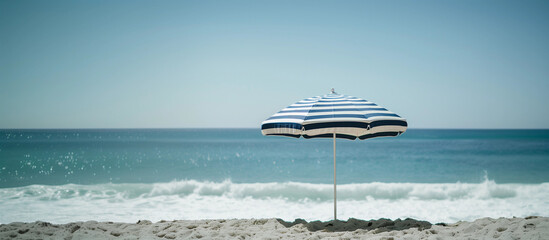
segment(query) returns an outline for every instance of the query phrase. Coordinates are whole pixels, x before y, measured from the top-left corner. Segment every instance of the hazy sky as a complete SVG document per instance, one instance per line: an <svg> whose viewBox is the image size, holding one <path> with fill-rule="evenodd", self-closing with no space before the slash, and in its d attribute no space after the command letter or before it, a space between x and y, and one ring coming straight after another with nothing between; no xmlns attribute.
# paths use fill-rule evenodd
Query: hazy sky
<svg viewBox="0 0 549 240"><path fill-rule="evenodd" d="M259 127L261 122L284 107L304 98L328 93L333 86L339 93L360 97L374 102L406 118L410 128L549 128L549 1L256 1L14 1L0 0L0 128L54 128Z"/></svg>

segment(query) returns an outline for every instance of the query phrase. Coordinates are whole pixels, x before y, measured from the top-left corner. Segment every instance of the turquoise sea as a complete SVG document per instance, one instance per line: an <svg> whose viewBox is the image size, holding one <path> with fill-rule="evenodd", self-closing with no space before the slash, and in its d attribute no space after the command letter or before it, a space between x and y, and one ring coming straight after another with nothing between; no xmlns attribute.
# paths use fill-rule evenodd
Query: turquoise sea
<svg viewBox="0 0 549 240"><path fill-rule="evenodd" d="M289 220L296 218L328 220L333 216L333 139L297 139L261 135L260 129L28 129L22 130L0 129L0 213L0 223L39 220L57 222L93 220L126 221L172 219L243 218L279 217ZM505 217L535 215L549 216L549 130L463 130L409 129L403 136L352 141L343 139L337 139L337 174L340 218L398 218L411 217L434 221L447 221L470 220L480 217Z"/></svg>

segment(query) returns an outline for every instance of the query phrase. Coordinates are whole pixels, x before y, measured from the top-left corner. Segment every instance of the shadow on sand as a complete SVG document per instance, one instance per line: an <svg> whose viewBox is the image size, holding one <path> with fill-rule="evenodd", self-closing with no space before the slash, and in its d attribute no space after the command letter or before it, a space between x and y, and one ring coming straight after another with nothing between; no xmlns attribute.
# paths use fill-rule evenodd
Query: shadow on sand
<svg viewBox="0 0 549 240"><path fill-rule="evenodd" d="M277 219L281 224L288 228L298 224L302 224L310 231L326 231L331 232L354 231L358 229L371 230L376 230L376 233L391 231L398 231L413 228L417 228L421 231L422 230L431 228L432 224L426 221L420 221L408 218L404 220L399 219L393 220L388 219L370 220L368 221L352 218L347 221L333 220L325 222L317 221L308 222L302 219L297 219L293 222L287 222L281 219Z"/></svg>

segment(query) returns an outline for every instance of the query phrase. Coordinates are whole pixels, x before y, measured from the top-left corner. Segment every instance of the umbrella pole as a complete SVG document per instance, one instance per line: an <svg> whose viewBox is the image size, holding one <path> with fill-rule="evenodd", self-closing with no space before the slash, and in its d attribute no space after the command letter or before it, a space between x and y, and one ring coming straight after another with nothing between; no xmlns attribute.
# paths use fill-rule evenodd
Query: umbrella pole
<svg viewBox="0 0 549 240"><path fill-rule="evenodd" d="M336 134L334 131L333 136L334 160L334 220L337 220L337 209L336 204L337 200L336 187Z"/></svg>

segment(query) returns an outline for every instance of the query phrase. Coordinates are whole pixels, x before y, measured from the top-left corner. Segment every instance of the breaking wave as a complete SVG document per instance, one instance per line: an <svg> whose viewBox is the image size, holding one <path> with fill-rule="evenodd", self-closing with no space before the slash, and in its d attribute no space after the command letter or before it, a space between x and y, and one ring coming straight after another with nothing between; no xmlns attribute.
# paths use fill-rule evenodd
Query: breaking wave
<svg viewBox="0 0 549 240"><path fill-rule="evenodd" d="M333 201L333 184L317 184L294 182L276 183L234 183L229 180L221 182L201 182L193 180L184 180L165 183L143 184L114 184L82 185L70 184L57 186L39 185L34 185L23 187L0 189L0 198L4 200L9 199L34 198L45 201L51 201L74 198L101 199L117 198L121 199L150 198L162 196L171 196L175 195L180 197L195 196L220 196L238 199L246 198L263 199L272 199L277 198L292 201L302 201L306 200L319 201ZM442 183L438 184L416 183L376 183L342 184L337 186L338 200L357 200L378 199L397 200L406 199L439 200L479 199L502 198L512 198L521 195L530 195L539 192L549 192L549 183L535 184L498 184L491 180L486 179L484 182L476 184L472 183Z"/></svg>
<svg viewBox="0 0 549 240"><path fill-rule="evenodd" d="M333 185L294 182L252 183L234 183L229 180L221 182L203 182L192 180L184 180L164 183L142 184L114 184L82 185L71 184L58 186L38 185L0 189L0 212L4 213L0 218L1 223L17 221L33 221L40 220L60 222L91 220L132 221L143 219L157 220L166 219L246 218L278 217L290 220L297 218L304 218L308 220L326 220L331 218L333 203ZM533 184L500 184L488 179L481 183L368 183L342 184L337 186L338 208L341 218L352 217L368 219L385 217L392 218L412 217L432 221L446 221L473 220L479 217L505 217L535 215L549 216L549 183ZM26 215L21 209L31 208L33 212Z"/></svg>

